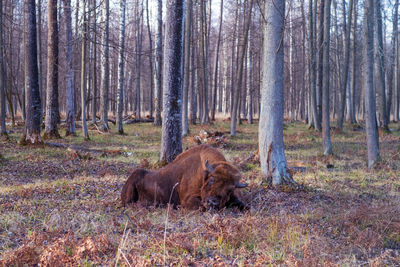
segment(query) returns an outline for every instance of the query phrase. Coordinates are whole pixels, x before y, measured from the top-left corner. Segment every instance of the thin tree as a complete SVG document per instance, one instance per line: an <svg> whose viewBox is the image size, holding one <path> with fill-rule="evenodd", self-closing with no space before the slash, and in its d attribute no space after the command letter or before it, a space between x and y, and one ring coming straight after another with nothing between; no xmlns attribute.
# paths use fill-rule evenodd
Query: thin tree
<svg viewBox="0 0 400 267"><path fill-rule="evenodd" d="M314 20L313 0L309 0L309 58L309 73L310 77L309 79L310 95L310 99L311 111L313 120L312 124L316 130L320 130L320 122L318 119L317 103L316 88L316 63L315 34L315 30L314 32L316 22ZM314 0L315 2L318 0Z"/></svg>
<svg viewBox="0 0 400 267"><path fill-rule="evenodd" d="M190 62L191 50L190 46L191 40L191 31L192 9L192 0L188 0L186 4L185 17L185 25L184 48L184 66L183 89L183 106L182 129L182 135L186 136L189 132L188 113L188 95L189 91L190 73Z"/></svg>
<svg viewBox="0 0 400 267"><path fill-rule="evenodd" d="M315 125L315 130L320 131L321 127L322 121L322 108L323 102L322 104L323 76L323 62L324 30L324 17L325 1L315 1L319 3L319 15L318 19L317 48L318 55L317 60L317 85L316 89L317 115L318 124Z"/></svg>
<svg viewBox="0 0 400 267"><path fill-rule="evenodd" d="M158 0L158 8L157 23L156 46L156 63L155 70L156 74L155 76L156 82L155 105L155 111L156 115L155 116L154 125L158 125L157 126L161 125L161 112L162 104L161 100L162 96L162 0Z"/></svg>
<svg viewBox="0 0 400 267"><path fill-rule="evenodd" d="M351 55L352 67L350 82L351 90L350 88L351 98L350 104L352 107L348 109L354 111L348 115L350 115L350 121L348 121L352 124L356 123L355 113L356 85L356 79L357 81L356 73L357 75L356 68L357 61L356 58L356 50L357 46L356 43L357 21L358 14L357 10L357 6L358 0L354 0L353 4L354 4L353 10L354 14L353 15L353 20L352 39L353 37L352 44Z"/></svg>
<svg viewBox="0 0 400 267"><path fill-rule="evenodd" d="M353 1L354 0L350 0L349 5L348 18L346 24L346 17L345 0L342 1L343 11L343 29L344 35L343 39L344 47L344 61L343 74L340 86L340 96L339 111L337 125L339 130L343 129L344 114L346 98L346 92L351 92L347 90L348 86L348 82L350 51L350 36L352 19ZM352 97L348 95L348 98ZM350 110L346 111L350 113Z"/></svg>
<svg viewBox="0 0 400 267"><path fill-rule="evenodd" d="M364 44L363 55L365 62L365 68L363 77L364 81L365 95L364 93L365 101L365 108L366 134L368 153L368 168L372 168L379 159L379 139L376 118L376 106L374 88L374 32L373 28L374 20L374 0L366 0L364 4Z"/></svg>
<svg viewBox="0 0 400 267"><path fill-rule="evenodd" d="M223 9L223 0L221 0L220 7L220 14L219 29L218 34L217 45L215 54L215 58L214 77L214 85L212 99L211 119L213 121L215 120L216 106L217 99L218 81L218 73L219 57L219 53L221 38L222 29Z"/></svg>
<svg viewBox="0 0 400 267"><path fill-rule="evenodd" d="M239 109L239 103L240 89L242 84L243 74L243 70L244 60L247 48L248 40L248 36L250 25L251 19L251 15L253 3L253 0L250 0L249 6L249 10L247 16L245 24L245 35L243 39L243 43L241 45L242 48L239 60L238 70L236 84L236 88L235 92L231 92L234 96L234 100L232 110L231 122L230 129L230 133L232 136L236 136L236 128L237 120Z"/></svg>
<svg viewBox="0 0 400 267"><path fill-rule="evenodd" d="M390 122L390 113L392 105L393 89L393 87L395 79L394 75L397 58L396 52L396 48L398 44L398 12L399 0L396 0L394 5L393 20L392 46L391 61L388 78L388 86L386 109L387 121Z"/></svg>
<svg viewBox="0 0 400 267"><path fill-rule="evenodd" d="M381 0L375 0L374 4L375 14L375 28L376 30L375 47L376 58L375 63L375 71L377 80L375 84L377 100L377 122L378 126L388 131L388 120L386 114L386 104L385 73L385 63L383 43L382 22L382 11Z"/></svg>
<svg viewBox="0 0 400 267"><path fill-rule="evenodd" d="M184 4L184 0L172 0L167 2L166 27L164 54L163 97L163 113L162 130L161 153L161 161L166 162L172 162L182 151L182 72L183 50L183 42Z"/></svg>
<svg viewBox="0 0 400 267"><path fill-rule="evenodd" d="M263 61L261 95L261 108L259 128L259 144L261 167L262 174L272 177L272 182L274 185L291 184L296 184L287 170L287 164L284 151L283 134L284 98L284 48L283 43L285 4L285 0L265 0L264 14L268 21L264 26Z"/></svg>
<svg viewBox="0 0 400 267"><path fill-rule="evenodd" d="M82 14L83 18L82 29L82 47L81 58L82 56L81 65L81 112L82 128L85 140L89 140L89 136L88 131L86 117L86 107L85 109L86 101L86 65L87 43L87 33L88 29L86 13L86 1L88 0L83 0L82 7Z"/></svg>
<svg viewBox="0 0 400 267"><path fill-rule="evenodd" d="M6 126L5 122L6 114L6 108L5 89L6 78L5 75L5 64L3 56L3 50L2 52L3 46L3 1L0 1L0 135L3 136L7 136Z"/></svg>
<svg viewBox="0 0 400 267"><path fill-rule="evenodd" d="M71 0L64 0L64 14L66 34L66 54L67 64L66 77L67 81L66 92L66 135L76 135L75 122L75 109L74 100L75 96L74 87L74 78L73 63L72 42L73 44L72 35L72 19L71 4Z"/></svg>
<svg viewBox="0 0 400 267"><path fill-rule="evenodd" d="M120 8L121 16L120 27L119 46L120 52L119 50L118 76L119 84L117 94L117 117L116 122L119 134L124 134L123 127L123 117L122 119L123 108L124 74L124 63L125 41L125 20L126 0L120 0Z"/></svg>
<svg viewBox="0 0 400 267"><path fill-rule="evenodd" d="M58 37L57 4L57 0L49 0L48 3L48 56L47 67L48 65L47 74L46 107L45 128L45 132L43 136L44 139L54 138L58 138L60 137L57 126L59 119L58 87Z"/></svg>
<svg viewBox="0 0 400 267"><path fill-rule="evenodd" d="M323 37L324 35L323 52L323 76L322 93L323 97L322 102L322 131L323 145L324 155L328 155L332 154L332 147L330 133L330 115L329 94L330 72L330 67L329 63L330 57L330 20L331 0L325 1L324 16L324 30Z"/></svg>
<svg viewBox="0 0 400 267"><path fill-rule="evenodd" d="M92 123L96 125L97 117L96 119L97 107L97 98L98 96L97 79L97 29L96 0L93 0L93 30L94 31L93 36L93 44L92 42L93 48L93 66L92 75L93 79L92 84L93 89L92 104Z"/></svg>
<svg viewBox="0 0 400 267"><path fill-rule="evenodd" d="M154 95L153 97L154 91L154 84L153 65L153 45L151 29L149 15L149 2L150 1L146 0L146 12L147 24L149 43L149 47L150 51L149 56L149 60L150 80L150 93L149 112L150 118L153 118L153 101Z"/></svg>
<svg viewBox="0 0 400 267"><path fill-rule="evenodd" d="M102 50L101 63L102 67L101 72L101 76L100 99L100 105L101 125L100 129L106 132L109 130L108 121L108 99L110 79L110 73L109 50L109 11L110 13L109 6L109 0L104 0L102 11L102 21L105 21L105 23L102 35Z"/></svg>
<svg viewBox="0 0 400 267"><path fill-rule="evenodd" d="M25 45L26 61L25 67L26 67L25 73L26 97L26 118L24 135L20 143L26 143L37 144L42 142L40 134L40 126L42 113L41 110L41 100L40 96L37 57L36 15L36 7L35 0L25 0L25 14L27 15L26 30L26 41Z"/></svg>
<svg viewBox="0 0 400 267"><path fill-rule="evenodd" d="M201 119L201 123L204 124L209 122L209 118L208 95L208 57L207 50L208 52L207 45L207 25L206 10L204 1L200 1L200 31L201 29L200 38L200 52L202 75L202 108L203 110Z"/></svg>

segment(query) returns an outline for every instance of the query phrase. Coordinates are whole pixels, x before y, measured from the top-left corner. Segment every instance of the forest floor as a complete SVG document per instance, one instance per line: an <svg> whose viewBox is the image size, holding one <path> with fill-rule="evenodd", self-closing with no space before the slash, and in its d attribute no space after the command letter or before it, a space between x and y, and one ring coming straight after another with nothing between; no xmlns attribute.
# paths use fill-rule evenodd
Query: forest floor
<svg viewBox="0 0 400 267"><path fill-rule="evenodd" d="M91 127L90 141L84 142L79 128L77 137L66 137L53 142L99 150L104 153L77 152L66 147L34 146L20 146L16 144L22 135L22 127L13 128L8 141L0 140L0 265L26 265L69 266L113 265L117 262L123 266L175 265L192 266L261 266L269 265L304 266L399 266L400 260L400 132L380 133L380 151L383 160L373 171L366 168L367 156L365 134L362 130L346 128L343 134L332 130L333 156L322 157L321 134L308 129L303 123L285 123L284 139L289 167L299 167L293 178L303 186L303 190L282 192L271 189L261 175L259 162L249 156L257 150L257 125L244 124L239 127L237 137L226 138L222 151L229 161L237 165L243 173L243 181L249 183L249 187L243 190L244 197L251 205L250 211L244 212L228 209L217 212L204 212L179 209L134 206L125 210L120 206L120 191L131 170L138 166L156 168L160 147L161 128L144 123L125 126L126 136L116 135L114 127L111 134L101 134ZM219 131L229 137L229 122L220 121L208 126L191 126L191 135L184 138L184 149L195 145L194 137L202 130Z"/></svg>

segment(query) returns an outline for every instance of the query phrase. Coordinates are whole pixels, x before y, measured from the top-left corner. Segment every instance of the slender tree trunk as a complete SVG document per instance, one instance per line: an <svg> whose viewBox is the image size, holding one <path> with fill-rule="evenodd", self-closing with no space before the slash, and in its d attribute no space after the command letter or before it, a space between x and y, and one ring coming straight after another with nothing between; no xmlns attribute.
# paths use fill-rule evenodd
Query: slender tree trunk
<svg viewBox="0 0 400 267"><path fill-rule="evenodd" d="M251 12L253 4L253 0L250 0L249 7L249 9L245 25L245 34L242 45L241 44L242 49L239 62L238 69L236 87L236 92L231 92L232 94L234 93L234 101L232 111L231 123L231 127L230 132L232 136L236 136L236 130L237 116L239 101L240 90L242 82L243 74L243 68L246 51L248 40L248 36L251 19Z"/></svg>
<svg viewBox="0 0 400 267"><path fill-rule="evenodd" d="M376 29L375 48L376 55L375 66L375 71L377 79L375 84L377 99L377 122L378 126L388 130L388 123L386 115L386 104L385 91L386 93L385 84L385 68L384 53L383 42L382 25L381 0L375 0L374 4L375 14L375 25Z"/></svg>
<svg viewBox="0 0 400 267"><path fill-rule="evenodd" d="M310 42L309 40L310 50L310 85L309 83L310 88L310 92L311 96L310 96L312 112L313 121L313 125L316 130L320 130L321 129L318 118L317 102L316 95L316 59L315 54L316 56L315 43L315 30L314 13L312 5L313 5L313 0L309 0L309 30L310 34L309 36ZM314 0L315 2L318 0Z"/></svg>
<svg viewBox="0 0 400 267"><path fill-rule="evenodd" d="M317 109L318 117L317 115L318 123L316 126L316 130L321 130L321 128L317 127L321 125L322 117L322 108L323 102L322 104L323 78L323 58L324 36L324 16L325 2L327 1L320 1L319 3L319 7L318 30L318 36L317 50L318 54L317 65L317 82L316 93L317 105Z"/></svg>
<svg viewBox="0 0 400 267"><path fill-rule="evenodd" d="M42 68L43 70L42 57L42 41L41 43L42 35L42 1L37 1L38 8L37 23L37 34L38 54L38 63L39 83L39 87L41 98L41 99L45 99L46 97L44 93L43 86L43 79L42 75L43 73ZM45 109L45 101L42 101L42 110Z"/></svg>
<svg viewBox="0 0 400 267"><path fill-rule="evenodd" d="M248 87L248 122L249 124L253 124L253 112L254 92L253 71L253 51L254 47L252 35L253 30L249 30L250 32L249 46L248 53L248 77L249 82Z"/></svg>
<svg viewBox="0 0 400 267"><path fill-rule="evenodd" d="M221 0L220 7L220 14L219 29L218 34L217 45L215 54L215 58L214 77L214 88L212 98L211 121L215 121L216 105L217 100L218 80L218 73L219 55L219 51L221 39L222 26L223 10L223 0Z"/></svg>
<svg viewBox="0 0 400 267"><path fill-rule="evenodd" d="M208 95L208 58L206 45L207 25L206 10L204 1L200 1L200 22L201 26L200 41L200 52L202 72L202 79L203 83L202 92L202 106L203 112L201 118L201 123L204 124L209 122L209 118Z"/></svg>
<svg viewBox="0 0 400 267"><path fill-rule="evenodd" d="M97 0L93 0L93 9L94 7L93 14L93 24L94 34L93 41L94 39L93 46L93 75L92 73L93 78L92 85L93 91L92 112L92 123L96 125L97 101L98 90L97 87L97 26L96 5Z"/></svg>
<svg viewBox="0 0 400 267"><path fill-rule="evenodd" d="M344 42L343 40L344 48L344 61L343 74L340 86L340 94L339 111L337 123L338 129L341 130L343 129L344 112L346 100L346 96L348 81L349 66L350 52L350 37L352 18L353 0L350 0L349 5L349 10L348 14L347 25L346 24L346 19L345 0L342 1L343 11L343 22ZM350 113L350 110L346 111ZM350 98L350 96L347 97Z"/></svg>
<svg viewBox="0 0 400 267"><path fill-rule="evenodd" d="M108 107L109 103L108 99L110 79L110 73L109 50L109 0L104 0L102 12L102 21L105 21L105 23L102 35L102 50L101 65L102 65L101 74L100 100L101 130L106 132L109 130L108 121Z"/></svg>
<svg viewBox="0 0 400 267"><path fill-rule="evenodd" d="M66 136L71 135L76 135L75 123L75 119L74 90L74 81L73 62L72 41L73 43L72 36L72 29L71 0L64 0L64 13L66 32L66 57L67 61L66 80L67 85L66 88L66 108L67 106L66 115Z"/></svg>
<svg viewBox="0 0 400 267"><path fill-rule="evenodd" d="M6 80L5 73L6 75L5 68L5 64L3 56L3 5L3 1L0 1L0 136L2 135L7 136L6 126L5 122L6 116L6 107L5 90Z"/></svg>
<svg viewBox="0 0 400 267"><path fill-rule="evenodd" d="M387 100L386 109L387 121L390 122L390 117L392 104L393 92L393 87L395 79L394 78L397 54L396 55L397 50L398 40L398 12L399 0L396 0L394 5L393 22L392 46L391 62L390 69L388 77L388 90L386 100Z"/></svg>
<svg viewBox="0 0 400 267"><path fill-rule="evenodd" d="M146 12L147 24L149 43L149 47L150 51L149 56L149 60L150 80L150 97L149 106L150 118L153 118L153 103L154 95L153 97L154 89L154 83L153 64L153 48L152 37L149 19L149 7L148 0L146 0Z"/></svg>
<svg viewBox="0 0 400 267"><path fill-rule="evenodd" d="M186 5L185 16L185 27L184 50L184 66L183 89L183 111L182 124L183 128L182 133L183 137L189 133L188 112L188 95L189 91L190 71L190 57L191 51L190 47L191 39L191 31L192 9L192 0L188 0Z"/></svg>
<svg viewBox="0 0 400 267"><path fill-rule="evenodd" d="M324 28L323 59L323 82L322 86L323 91L322 108L322 131L323 145L324 155L328 155L332 154L332 147L330 135L330 117L329 96L330 68L329 64L330 54L330 20L331 0L327 0L325 4L324 15Z"/></svg>
<svg viewBox="0 0 400 267"><path fill-rule="evenodd" d="M86 117L86 107L85 109L86 101L86 95L85 97L86 91L86 64L87 42L87 33L88 29L86 13L86 1L88 0L83 0L82 13L83 17L82 34L82 50L81 54L82 59L81 64L81 112L82 128L85 140L89 140L89 136L88 131Z"/></svg>
<svg viewBox="0 0 400 267"><path fill-rule="evenodd" d="M196 85L197 78L196 77L196 61L195 56L197 52L194 38L192 38L191 43L193 50L191 53L191 74L190 95L190 121L193 126L194 124L195 126L197 117L196 118L197 110L197 92L198 88ZM194 32L196 25L196 23L192 23L191 37L192 36L194 36Z"/></svg>
<svg viewBox="0 0 400 267"><path fill-rule="evenodd" d="M356 41L357 21L357 14L358 16L357 9L357 0L354 0L354 9L353 7L354 17L353 28L352 32L353 36L352 45L352 53L351 57L352 59L352 63L351 82L350 80L351 88L351 101L350 103L352 106L353 113L350 113L350 123L352 124L356 123L356 116L355 118L356 108L355 104L356 96L356 79L357 81L356 72Z"/></svg>
<svg viewBox="0 0 400 267"><path fill-rule="evenodd" d="M37 49L36 22L36 9L35 0L25 0L25 11L27 16L26 29L26 70L25 72L26 76L26 114L25 133L22 142L25 143L37 144L42 142L40 135L40 125L42 113L41 110L41 103L38 78Z"/></svg>
<svg viewBox="0 0 400 267"><path fill-rule="evenodd" d="M291 184L295 184L287 169L287 164L284 151L283 134L284 98L284 53L283 40L284 28L285 0L265 1L264 15L272 22L264 24L263 67L263 73L261 95L261 110L259 128L259 144L261 168L263 174L271 177L273 185Z"/></svg>
<svg viewBox="0 0 400 267"><path fill-rule="evenodd" d="M184 0L171 0L167 2L166 27L164 53L165 61L164 59L163 106L162 139L161 146L161 161L168 162L172 162L182 151L182 71L183 49L183 35L184 13Z"/></svg>
<svg viewBox="0 0 400 267"><path fill-rule="evenodd" d="M136 82L135 86L136 96L136 107L135 114L136 112L136 117L140 119L141 117L141 64L142 42L142 15L143 11L139 12L139 1L137 1L137 15L136 36Z"/></svg>
<svg viewBox="0 0 400 267"><path fill-rule="evenodd" d="M373 28L374 18L374 0L366 0L364 6L364 48L363 53L365 61L364 80L365 95L366 127L366 131L368 154L368 168L372 168L379 159L379 141L376 119L376 107L374 89L374 32Z"/></svg>
<svg viewBox="0 0 400 267"><path fill-rule="evenodd" d="M58 132L57 125L59 121L58 89L58 24L57 20L58 16L57 11L57 0L48 0L48 58L47 83L47 87L46 94L47 98L46 105L45 132L43 137L44 139L55 138L59 138L60 136Z"/></svg>
<svg viewBox="0 0 400 267"><path fill-rule="evenodd" d="M161 113L161 109L162 101L161 103L162 93L162 57L162 0L158 0L158 9L157 24L156 47L156 73L155 77L156 81L155 107L155 111L156 115L155 116L154 125L160 126L162 124Z"/></svg>
<svg viewBox="0 0 400 267"><path fill-rule="evenodd" d="M125 20L126 0L120 0L120 11L121 19L120 23L119 50L118 78L119 82L118 90L117 95L117 117L116 122L119 134L124 134L123 127L123 107L124 75L124 63L125 41Z"/></svg>

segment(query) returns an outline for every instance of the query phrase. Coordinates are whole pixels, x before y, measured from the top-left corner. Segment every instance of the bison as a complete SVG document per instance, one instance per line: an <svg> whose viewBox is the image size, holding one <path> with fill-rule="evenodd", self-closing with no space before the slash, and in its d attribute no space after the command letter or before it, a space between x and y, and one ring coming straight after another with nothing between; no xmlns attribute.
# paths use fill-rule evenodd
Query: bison
<svg viewBox="0 0 400 267"><path fill-rule="evenodd" d="M240 200L238 189L246 187L248 185L240 182L241 175L237 168L227 162L224 156L216 149L207 145L199 145L184 152L177 157L174 161L163 168L156 171L141 169L134 170L123 187L121 195L122 206L138 201L145 204L153 204L157 205L170 203L175 207L179 206L189 209L220 209L224 207L238 207L240 210L249 208L247 204Z"/></svg>

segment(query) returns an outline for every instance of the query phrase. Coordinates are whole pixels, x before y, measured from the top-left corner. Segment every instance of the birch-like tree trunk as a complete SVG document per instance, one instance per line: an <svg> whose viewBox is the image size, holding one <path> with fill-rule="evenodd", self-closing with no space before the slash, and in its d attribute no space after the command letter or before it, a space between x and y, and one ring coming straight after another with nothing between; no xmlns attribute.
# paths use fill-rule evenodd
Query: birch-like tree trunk
<svg viewBox="0 0 400 267"><path fill-rule="evenodd" d="M162 98L162 46L162 0L158 0L158 8L157 23L156 46L156 52L155 73L156 71L155 77L156 81L155 106L155 116L154 125L158 126L162 124L161 114L162 104L161 100Z"/></svg>
<svg viewBox="0 0 400 267"><path fill-rule="evenodd" d="M26 112L25 133L22 142L25 143L37 144L42 142L40 134L40 126L42 113L41 108L41 100L40 96L37 57L36 15L36 7L35 0L25 0L25 11L27 16L26 29L26 41L25 45L26 61L25 67L26 67L25 73L26 75L25 79L26 91Z"/></svg>
<svg viewBox="0 0 400 267"><path fill-rule="evenodd" d="M218 71L219 57L219 53L221 38L222 29L223 9L223 0L221 0L220 7L220 14L219 29L218 34L217 45L215 55L214 77L214 86L212 98L211 118L212 122L213 121L215 120L216 106L217 99L218 81Z"/></svg>
<svg viewBox="0 0 400 267"><path fill-rule="evenodd" d="M346 99L346 93L351 91L347 90L348 84L349 62L350 56L350 37L352 18L353 0L350 0L349 5L348 18L346 24L346 15L345 0L342 1L343 13L343 31L344 57L344 61L343 74L342 79L340 85L340 94L339 111L337 123L338 129L341 130L343 129L344 114ZM346 111L350 113L350 110ZM350 96L347 98L350 99Z"/></svg>
<svg viewBox="0 0 400 267"><path fill-rule="evenodd" d="M124 89L124 66L125 38L125 20L126 0L120 0L120 13L121 19L120 24L119 47L118 80L119 82L117 94L117 117L116 122L119 135L124 133L123 128L123 99L124 93L123 95Z"/></svg>
<svg viewBox="0 0 400 267"><path fill-rule="evenodd" d="M55 138L59 138L60 136L58 132L57 126L59 119L58 89L58 24L57 17L58 19L57 8L57 0L48 0L48 41L47 82L46 98L47 98L46 105L45 132L43 136L44 139Z"/></svg>
<svg viewBox="0 0 400 267"><path fill-rule="evenodd" d="M248 36L251 19L251 12L253 4L253 0L250 0L249 6L249 10L247 16L245 24L245 33L242 45L241 46L241 52L239 62L237 75L236 79L236 88L235 92L230 92L235 95L234 96L234 100L232 110L231 122L230 133L232 136L236 136L236 131L237 117L239 110L238 111L239 107L238 108L239 102L240 90L242 82L243 74L243 70L244 60L246 52L248 40Z"/></svg>
<svg viewBox="0 0 400 267"><path fill-rule="evenodd" d="M71 0L64 0L64 14L66 34L66 60L67 58L66 82L66 136L71 135L76 135L75 120L75 116L74 93L75 95L74 88L74 79L73 62L72 41L73 43L72 36L72 19L71 4Z"/></svg>
<svg viewBox="0 0 400 267"><path fill-rule="evenodd" d="M82 7L82 14L83 18L82 29L82 39L81 62L81 113L82 127L84 138L85 140L89 140L89 137L87 125L86 108L85 109L86 101L86 87L87 83L86 78L86 65L87 43L87 33L88 29L86 13L86 1L89 1L87 0L83 0Z"/></svg>
<svg viewBox="0 0 400 267"><path fill-rule="evenodd" d="M167 2L166 27L164 53L163 97L163 113L162 130L161 153L161 161L168 162L172 162L182 151L182 72L183 50L183 35L184 13L184 0L171 0Z"/></svg>
<svg viewBox="0 0 400 267"><path fill-rule="evenodd" d="M108 106L109 102L108 99L110 79L110 73L109 50L109 11L110 13L109 6L109 0L104 0L102 11L102 21L105 21L105 23L102 35L102 48L101 63L102 67L101 72L100 101L101 130L106 132L109 130L108 121Z"/></svg>
<svg viewBox="0 0 400 267"><path fill-rule="evenodd" d="M368 167L371 168L379 159L379 139L376 118L376 106L374 88L374 30L373 26L374 22L374 0L366 0L364 4L364 43L363 56L365 61L364 68L365 68L363 77L364 81L365 95L365 109L366 133L368 153Z"/></svg>
<svg viewBox="0 0 400 267"><path fill-rule="evenodd" d="M2 135L6 136L7 134L5 121L6 117L6 108L5 89L6 82L5 71L5 63L4 61L2 49L4 44L3 43L3 1L0 1L0 135Z"/></svg>
<svg viewBox="0 0 400 267"><path fill-rule="evenodd" d="M190 62L191 50L190 46L191 40L191 31L192 9L192 0L188 0L186 4L185 17L185 33L184 42L184 66L183 89L183 106L182 129L182 135L184 136L189 133L188 110L188 95L189 91L190 71Z"/></svg>
<svg viewBox="0 0 400 267"><path fill-rule="evenodd" d="M266 0L264 11L265 19L269 22L264 24L263 65L262 69L261 104L261 109L259 127L259 143L261 170L263 174L272 177L272 185L295 184L287 169L287 164L284 151L283 134L284 104L284 48L283 43L285 4L285 0Z"/></svg>

